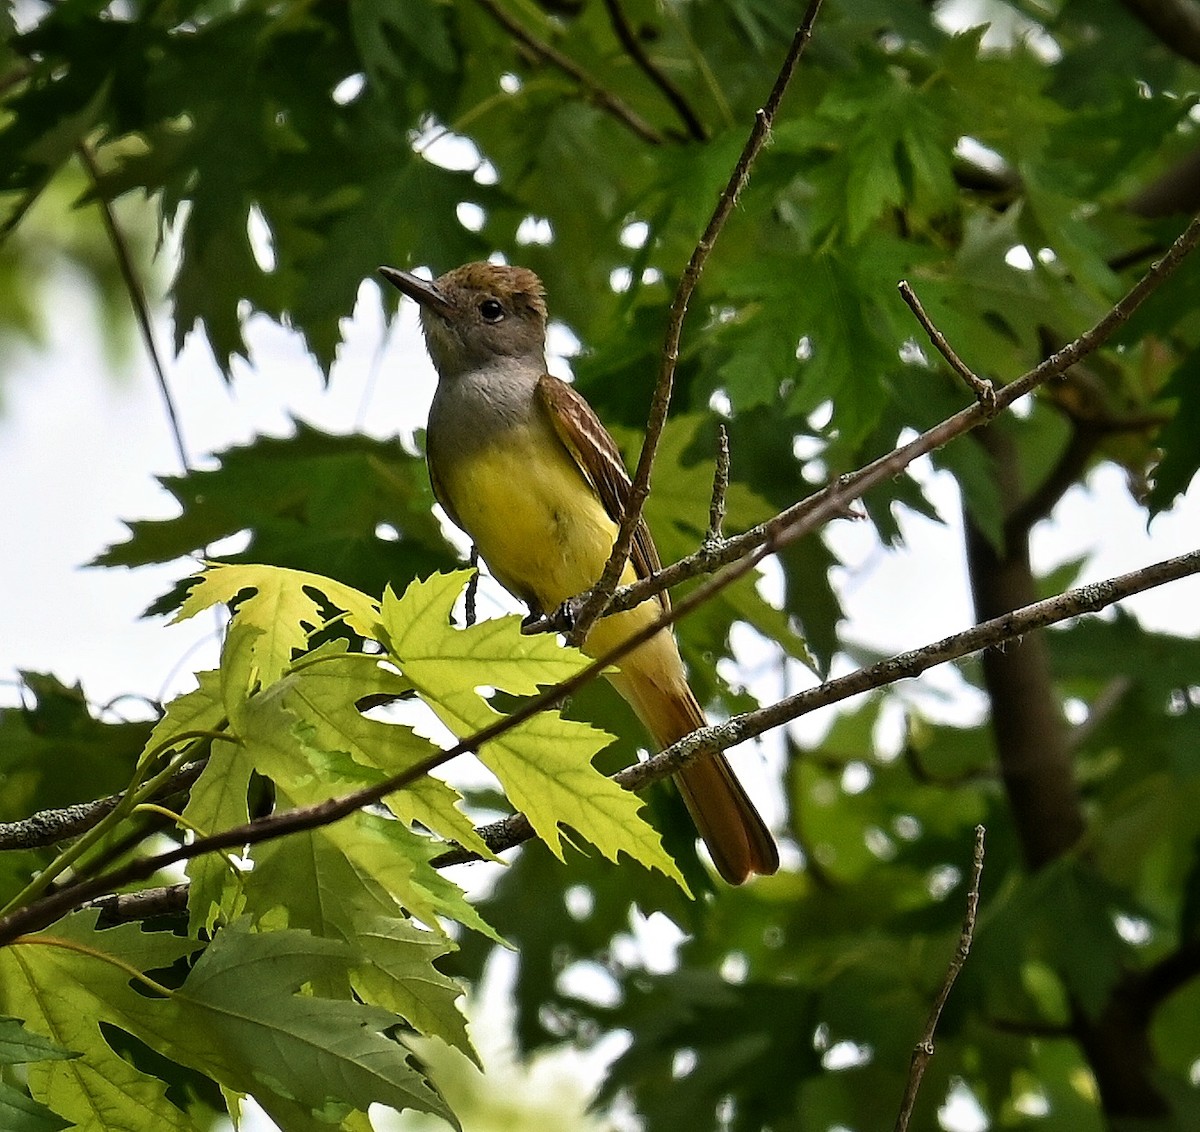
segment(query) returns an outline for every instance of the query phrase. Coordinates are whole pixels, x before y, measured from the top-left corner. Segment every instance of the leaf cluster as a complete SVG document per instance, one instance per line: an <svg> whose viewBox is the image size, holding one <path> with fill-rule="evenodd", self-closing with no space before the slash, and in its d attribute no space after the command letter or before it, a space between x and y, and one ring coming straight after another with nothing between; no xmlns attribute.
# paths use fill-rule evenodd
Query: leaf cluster
<svg viewBox="0 0 1200 1132"><path fill-rule="evenodd" d="M196 1128L191 1111L149 1074L121 1058L122 1034L221 1087L230 1098L250 1094L285 1127L356 1126L372 1102L452 1116L403 1043L405 1033L432 1036L472 1052L457 1001L462 989L433 964L455 946L450 922L499 938L431 861L450 842L495 859L460 806L459 791L426 773L443 760L441 749L411 724L377 718L363 706L410 701L462 738L501 718L482 686L524 697L579 670L585 659L547 637L522 637L515 616L458 629L449 620L466 575L439 575L377 601L333 580L277 567L211 567L190 591L179 616L191 616L222 601L234 609L220 672L200 674L198 688L172 702L148 738L125 796L135 801L170 768L200 764L176 827L201 837L245 825L254 805L285 813L391 779L408 783L386 795L386 809L359 809L340 821L247 851L198 856L188 866L188 933L98 927L95 912L82 912L14 942L3 954L3 1008L82 1060L30 1069L31 1112L46 1108L84 1127L109 1128L153 1118L159 1127ZM477 754L556 856L562 856L568 829L615 861L619 852L682 883L683 878L639 813L640 801L591 767L609 735L546 711L480 747ZM334 638L314 645L315 634L332 619L353 629L358 648ZM45 865L38 887L79 858L78 847ZM27 887L8 906L19 907L37 893Z"/></svg>

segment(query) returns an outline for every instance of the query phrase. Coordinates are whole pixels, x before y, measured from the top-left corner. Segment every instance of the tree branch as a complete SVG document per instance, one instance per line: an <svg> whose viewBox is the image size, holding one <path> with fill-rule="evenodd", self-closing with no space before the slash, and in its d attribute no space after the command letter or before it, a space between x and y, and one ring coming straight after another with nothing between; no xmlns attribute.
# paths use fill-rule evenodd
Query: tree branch
<svg viewBox="0 0 1200 1132"><path fill-rule="evenodd" d="M995 391L991 382L978 376L960 358L950 345L946 338L929 317L907 280L903 280L897 285L900 295L925 330L931 342L953 370L966 384L980 403L995 412Z"/></svg>
<svg viewBox="0 0 1200 1132"><path fill-rule="evenodd" d="M1007 543L1027 536L1035 524L1049 515L1067 490L1079 481L1098 445L1101 434L1099 430L1082 422L1074 422L1069 440L1054 466L1034 491L1022 500L1004 521L1004 535Z"/></svg>
<svg viewBox="0 0 1200 1132"><path fill-rule="evenodd" d="M620 529L602 575L575 615L573 639L582 640L591 624L606 608L623 572L649 490L654 459L669 409L684 319L690 301L710 253L747 182L753 166L766 141L780 105L812 33L822 0L812 0L797 30L764 106L756 114L754 125L706 227L682 273L670 311L661 364L651 404L643 444Z"/></svg>
<svg viewBox="0 0 1200 1132"><path fill-rule="evenodd" d="M145 292L138 277L130 247L118 224L110 203L98 189L101 173L93 153L86 141L80 141L77 152L97 191L97 201L138 326L155 375L182 470L187 473L190 467L178 411L168 384L165 366L154 337L152 320Z"/></svg>
<svg viewBox="0 0 1200 1132"><path fill-rule="evenodd" d="M1150 1014L1164 1001L1200 973L1200 938L1194 938L1182 944L1140 975L1141 996Z"/></svg>
<svg viewBox="0 0 1200 1132"><path fill-rule="evenodd" d="M189 887L186 882L172 885L146 889L128 893L109 894L86 903L83 907L94 907L100 910L99 925L106 926L133 920L143 920L160 916L178 914L186 911Z"/></svg>
<svg viewBox="0 0 1200 1132"><path fill-rule="evenodd" d="M661 92L677 113L691 139L702 142L708 140L709 133L681 91L647 54L634 30L631 26L619 0L603 0L615 33L626 51L642 71Z"/></svg>
<svg viewBox="0 0 1200 1132"><path fill-rule="evenodd" d="M648 598L700 574L709 573L746 555L768 538L774 529L800 523L814 513L833 516L839 512L828 505L832 497L843 505L904 470L913 461L986 422L994 413L978 402L939 423L909 442L793 505L770 520L714 546L706 546L649 577L617 590L604 612L609 614L633 608ZM1163 255L1095 325L996 392L996 413L1099 349L1181 264L1200 242L1200 216L1196 216Z"/></svg>
<svg viewBox="0 0 1200 1132"><path fill-rule="evenodd" d="M125 792L107 797L58 809L43 810L19 821L0 823L0 851L44 847L77 837L94 827L123 800ZM165 799L186 790L196 781L205 763L201 760L180 769L165 785L159 797Z"/></svg>
<svg viewBox="0 0 1200 1132"><path fill-rule="evenodd" d="M723 537L723 525L726 513L726 498L728 490L730 469L730 453L728 431L723 423L718 426L717 451L714 468L714 478L710 503L708 527L704 541L706 545L720 543Z"/></svg>
<svg viewBox="0 0 1200 1132"><path fill-rule="evenodd" d="M975 932L984 857L984 826L976 825L971 870L967 893L966 909L957 947L933 1004L922 1036L914 1049L901 1105L894 1128L896 1132L906 1132L925 1070L935 1051L934 1040L936 1029L952 988L968 957Z"/></svg>
<svg viewBox="0 0 1200 1132"><path fill-rule="evenodd" d="M716 725L697 730L651 758L620 771L613 780L636 792L696 762L817 710L865 692L918 675L932 667L1008 641L1060 621L1098 610L1138 593L1200 572L1200 550L1123 575L1080 587L909 652L903 653ZM511 715L388 781L325 802L263 817L127 865L108 874L64 888L0 919L0 947L28 932L39 930L70 910L109 897L114 889L151 877L162 868L215 851L243 847L331 823L409 784L432 768L477 747L547 707L547 700L557 703L578 687L588 672L598 673L612 661L603 657L577 676L527 702ZM533 834L524 815L515 814L479 830L491 849L498 852L528 840ZM454 848L435 859L438 867L478 859L466 851Z"/></svg>
<svg viewBox="0 0 1200 1132"><path fill-rule="evenodd" d="M1193 63L1200 64L1200 5L1193 0L1122 0L1123 5L1139 20L1156 35L1163 45Z"/></svg>
<svg viewBox="0 0 1200 1132"><path fill-rule="evenodd" d="M608 90L572 59L551 45L537 38L505 10L497 0L475 0L479 5L517 41L537 57L562 71L584 89L596 104L623 124L642 140L650 144L658 145L664 142L663 136L614 93Z"/></svg>

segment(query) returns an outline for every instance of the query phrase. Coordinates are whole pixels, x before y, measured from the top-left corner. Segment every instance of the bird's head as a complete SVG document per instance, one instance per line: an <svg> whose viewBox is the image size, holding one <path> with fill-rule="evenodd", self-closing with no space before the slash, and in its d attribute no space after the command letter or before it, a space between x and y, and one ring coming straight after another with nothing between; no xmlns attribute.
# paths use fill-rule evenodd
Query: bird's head
<svg viewBox="0 0 1200 1132"><path fill-rule="evenodd" d="M432 281L389 267L380 267L381 276L419 304L421 322L430 354L440 377L449 377L483 367L503 357L523 360L544 367L547 312L542 283L533 272L525 268L481 262L464 264Z"/></svg>

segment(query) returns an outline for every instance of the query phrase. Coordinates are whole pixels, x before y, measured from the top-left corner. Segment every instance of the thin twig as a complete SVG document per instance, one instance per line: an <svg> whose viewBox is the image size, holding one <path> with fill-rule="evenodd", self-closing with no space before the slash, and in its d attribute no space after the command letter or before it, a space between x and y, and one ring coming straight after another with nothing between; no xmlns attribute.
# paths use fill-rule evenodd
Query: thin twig
<svg viewBox="0 0 1200 1132"><path fill-rule="evenodd" d="M925 1070L934 1053L934 1039L937 1026L953 986L967 959L972 944L976 923L984 858L984 845L985 829L983 825L976 825L971 871L967 894L966 909L957 947L932 1007L923 1033L913 1052L903 1098L894 1128L896 1132L906 1132Z"/></svg>
<svg viewBox="0 0 1200 1132"><path fill-rule="evenodd" d="M944 335L931 320L907 280L901 280L898 287L901 297L910 308L926 332L934 346L952 368L969 387L978 401L995 412L995 389L991 382L978 376L961 359L953 349Z"/></svg>
<svg viewBox="0 0 1200 1132"><path fill-rule="evenodd" d="M683 123L689 137L693 140L702 142L708 140L708 131L682 92L648 55L618 0L603 0L614 31L622 45L633 60L670 103Z"/></svg>
<svg viewBox="0 0 1200 1132"><path fill-rule="evenodd" d="M110 203L103 195L99 187L101 172L94 156L86 141L81 140L77 147L79 156L97 190L97 200L146 350L149 356L163 403L182 470L186 473L190 467L178 411L168 384L165 366L155 340L148 302L138 277L129 245L117 222Z"/></svg>
<svg viewBox="0 0 1200 1132"><path fill-rule="evenodd" d="M708 530L704 542L709 545L719 543L723 537L723 525L726 513L726 498L729 484L730 464L729 432L723 423L718 426L717 445L712 493L710 505Z"/></svg>
<svg viewBox="0 0 1200 1132"><path fill-rule="evenodd" d="M771 126L809 39L823 0L811 0L803 20L795 34L765 105L757 111L748 139L679 280L670 311L659 372L646 425L645 436L620 528L602 575L574 617L576 639L582 639L595 619L606 609L624 569L649 491L653 464L670 405L684 319L690 301L710 253L751 174L752 167L768 139Z"/></svg>
<svg viewBox="0 0 1200 1132"><path fill-rule="evenodd" d="M642 140L654 145L663 144L663 136L614 93L608 90L573 60L549 44L537 38L507 12L497 0L475 0L478 4L516 40L536 56L556 67L579 84L600 107L620 121Z"/></svg>

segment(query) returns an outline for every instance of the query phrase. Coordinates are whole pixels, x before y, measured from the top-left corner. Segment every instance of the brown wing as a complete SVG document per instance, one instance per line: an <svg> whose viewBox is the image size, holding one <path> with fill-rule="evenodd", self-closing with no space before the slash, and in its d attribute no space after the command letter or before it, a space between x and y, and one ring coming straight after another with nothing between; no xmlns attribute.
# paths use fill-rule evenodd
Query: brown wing
<svg viewBox="0 0 1200 1132"><path fill-rule="evenodd" d="M545 373L536 385L538 399L547 412L556 432L597 494L609 516L617 523L621 522L629 499L632 484L616 444L586 400L569 384ZM661 568L659 556L643 516L635 531L630 557L638 577L645 577ZM669 599L664 591L659 597L664 608L669 608Z"/></svg>

